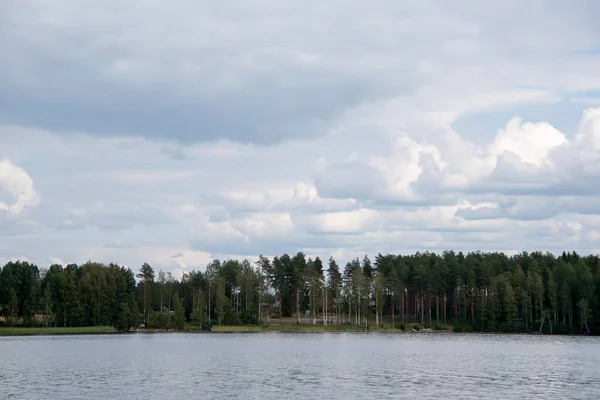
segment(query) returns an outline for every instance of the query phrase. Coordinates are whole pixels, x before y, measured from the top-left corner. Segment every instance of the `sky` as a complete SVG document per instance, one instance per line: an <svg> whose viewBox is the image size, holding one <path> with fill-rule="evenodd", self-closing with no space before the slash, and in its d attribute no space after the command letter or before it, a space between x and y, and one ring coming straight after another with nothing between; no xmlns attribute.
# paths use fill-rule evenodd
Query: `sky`
<svg viewBox="0 0 600 400"><path fill-rule="evenodd" d="M137 270L145 262L178 276L186 271L202 269L213 259L271 256L302 251L310 256L335 257L340 264L363 254L459 251L576 251L586 254L600 252L600 52L600 3L588 0L474 1L421 0L369 1L182 0L78 1L7 0L0 3L0 265L10 260L27 260L45 268L53 263L114 262Z"/></svg>

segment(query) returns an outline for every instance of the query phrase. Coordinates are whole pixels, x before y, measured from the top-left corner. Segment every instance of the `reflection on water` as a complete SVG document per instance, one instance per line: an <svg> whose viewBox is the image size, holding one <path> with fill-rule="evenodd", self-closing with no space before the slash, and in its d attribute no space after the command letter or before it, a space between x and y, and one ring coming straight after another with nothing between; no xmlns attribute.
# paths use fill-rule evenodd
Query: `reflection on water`
<svg viewBox="0 0 600 400"><path fill-rule="evenodd" d="M0 385L2 398L57 399L125 398L130 399L241 398L247 399L294 398L350 399L355 398L425 398L429 396L456 398L573 398L589 399L600 398L600 338L509 335L482 335L323 333L185 334L184 333L89 336L0 337Z"/></svg>

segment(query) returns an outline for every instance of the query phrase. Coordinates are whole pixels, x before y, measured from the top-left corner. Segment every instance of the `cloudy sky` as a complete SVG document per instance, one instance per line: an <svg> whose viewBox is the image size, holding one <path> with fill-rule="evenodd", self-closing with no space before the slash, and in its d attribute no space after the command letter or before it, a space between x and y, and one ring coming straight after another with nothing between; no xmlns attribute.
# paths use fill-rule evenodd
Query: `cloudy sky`
<svg viewBox="0 0 600 400"><path fill-rule="evenodd" d="M328 258L332 253L341 263L363 253L468 250L600 252L600 30L596 16L600 14L600 3L591 0L413 1L253 1L130 0L74 1L9 0L0 2L0 260L25 259L41 265L88 261L118 262L136 269L144 262L176 273L204 267L211 258L268 256L299 251Z"/></svg>

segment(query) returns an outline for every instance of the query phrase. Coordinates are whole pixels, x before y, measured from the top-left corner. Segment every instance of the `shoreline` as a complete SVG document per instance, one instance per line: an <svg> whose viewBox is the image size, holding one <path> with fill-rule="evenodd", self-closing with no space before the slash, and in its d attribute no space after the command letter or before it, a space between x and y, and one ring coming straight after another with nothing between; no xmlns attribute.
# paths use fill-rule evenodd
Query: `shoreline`
<svg viewBox="0 0 600 400"><path fill-rule="evenodd" d="M375 333L400 334L418 334L487 335L516 335L539 336L594 336L581 334L551 334L535 332L454 332L450 330L436 330L428 329L414 330L410 329L404 330L388 328L361 329L353 326L333 325L326 326L320 325L272 325L266 326L247 325L243 326L214 326L210 331L192 327L181 330L173 329L138 329L125 332L119 332L110 326L90 327L57 328L51 327L0 327L0 337L29 336L89 335L126 334L194 333L199 334L230 333L360 333L364 334Z"/></svg>
<svg viewBox="0 0 600 400"><path fill-rule="evenodd" d="M89 327L0 327L0 337L9 336L35 336L42 335L46 336L65 335L92 335L115 334L119 333L117 330L109 326L91 326Z"/></svg>

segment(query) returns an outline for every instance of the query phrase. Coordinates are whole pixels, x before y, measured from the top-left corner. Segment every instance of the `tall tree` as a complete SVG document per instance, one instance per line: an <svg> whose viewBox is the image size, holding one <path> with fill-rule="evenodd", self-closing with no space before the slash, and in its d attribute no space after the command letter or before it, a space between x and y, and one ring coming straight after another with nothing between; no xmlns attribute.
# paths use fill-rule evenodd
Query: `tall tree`
<svg viewBox="0 0 600 400"><path fill-rule="evenodd" d="M292 262L293 269L292 276L292 286L295 293L296 299L296 304L295 308L297 321L298 325L300 322L301 308L300 295L304 290L306 283L306 279L307 265L305 256L303 252L299 252L293 257Z"/></svg>
<svg viewBox="0 0 600 400"><path fill-rule="evenodd" d="M340 272L339 267L332 255L328 262L328 268L327 272L328 278L328 288L330 296L328 300L331 301L335 310L335 320L336 324L340 324L341 302L342 276Z"/></svg>
<svg viewBox="0 0 600 400"><path fill-rule="evenodd" d="M173 326L177 329L181 330L184 329L185 319L185 314L182 302L182 300L177 293L174 299L174 322Z"/></svg>
<svg viewBox="0 0 600 400"><path fill-rule="evenodd" d="M374 294L376 314L376 325L379 326L382 324L382 315L384 304L384 296L385 278L381 272L376 272L374 279Z"/></svg>
<svg viewBox="0 0 600 400"><path fill-rule="evenodd" d="M154 272L152 267L148 263L144 263L140 269L139 273L136 275L141 281L143 288L143 302L144 318L144 322L147 326L149 323L149 305L150 299L149 295L151 286L154 282Z"/></svg>
<svg viewBox="0 0 600 400"><path fill-rule="evenodd" d="M163 292L166 280L166 276L162 269L159 271L158 278L158 282L160 286L160 310L161 314L164 311L163 306Z"/></svg>

